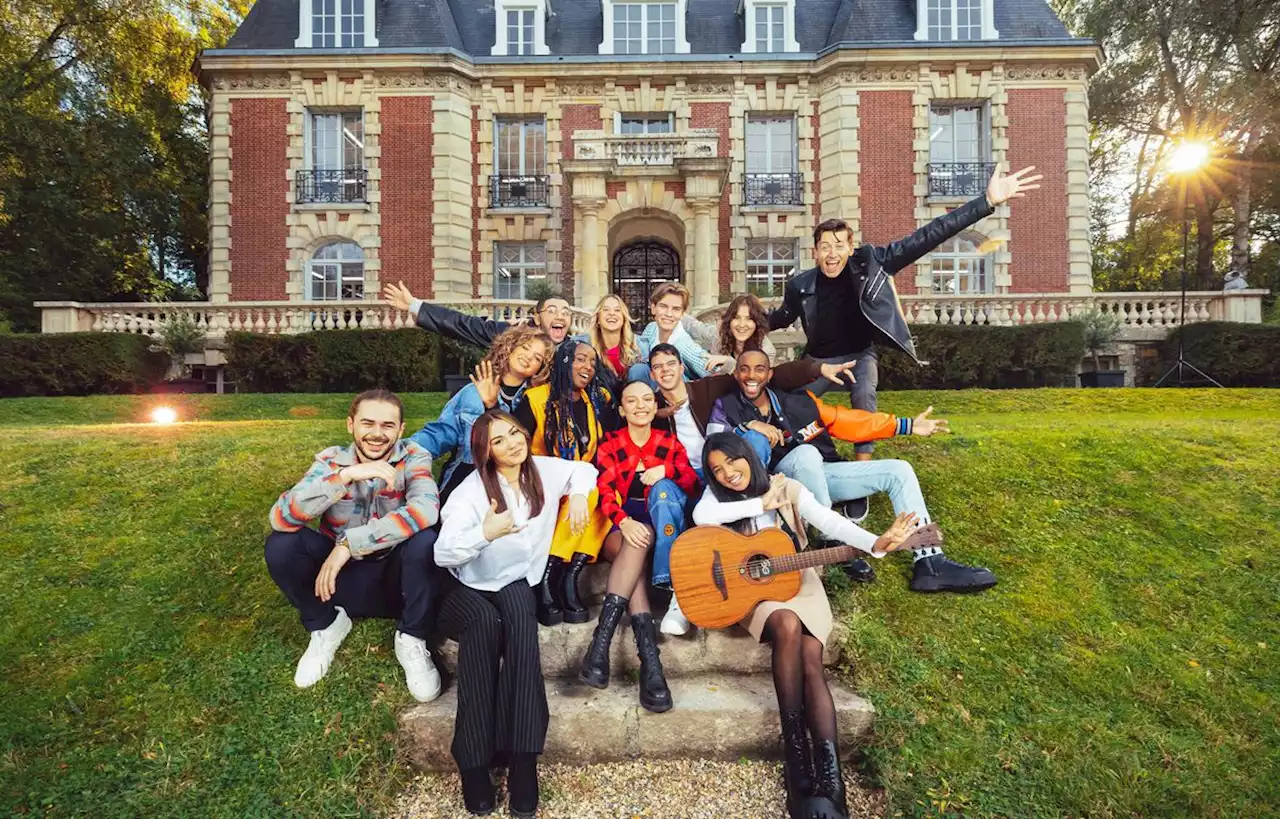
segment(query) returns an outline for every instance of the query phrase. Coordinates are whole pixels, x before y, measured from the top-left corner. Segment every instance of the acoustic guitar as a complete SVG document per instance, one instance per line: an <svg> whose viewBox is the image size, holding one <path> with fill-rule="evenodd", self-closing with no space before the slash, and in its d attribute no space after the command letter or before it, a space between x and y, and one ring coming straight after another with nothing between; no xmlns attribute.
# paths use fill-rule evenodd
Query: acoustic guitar
<svg viewBox="0 0 1280 819"><path fill-rule="evenodd" d="M741 621L762 601L788 601L800 591L802 569L848 561L866 554L852 545L797 552L790 537L779 528L768 528L752 535L743 535L722 526L698 526L684 532L673 544L670 559L671 580L683 614L700 628L723 628Z"/></svg>

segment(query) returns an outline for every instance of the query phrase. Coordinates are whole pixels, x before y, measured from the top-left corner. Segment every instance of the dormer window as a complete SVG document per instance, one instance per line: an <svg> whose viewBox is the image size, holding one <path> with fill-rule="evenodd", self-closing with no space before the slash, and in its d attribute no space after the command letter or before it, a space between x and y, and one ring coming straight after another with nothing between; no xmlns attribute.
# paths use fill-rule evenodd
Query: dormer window
<svg viewBox="0 0 1280 819"><path fill-rule="evenodd" d="M299 0L299 34L294 46L301 48L356 48L377 46L375 19L375 0Z"/></svg>
<svg viewBox="0 0 1280 819"><path fill-rule="evenodd" d="M917 0L917 28L914 39L939 42L956 41L973 41L998 39L998 33L994 26L994 0Z"/></svg>
<svg viewBox="0 0 1280 819"><path fill-rule="evenodd" d="M646 55L690 53L686 30L687 0L603 0L604 38L599 48L599 54L642 54Z"/></svg>
<svg viewBox="0 0 1280 819"><path fill-rule="evenodd" d="M491 50L491 56L514 56L547 55L550 51L546 43L547 0L495 0L495 43Z"/></svg>
<svg viewBox="0 0 1280 819"><path fill-rule="evenodd" d="M742 48L742 53L769 53L798 52L800 48L795 36L795 0L744 0L738 11L743 15L745 36Z"/></svg>

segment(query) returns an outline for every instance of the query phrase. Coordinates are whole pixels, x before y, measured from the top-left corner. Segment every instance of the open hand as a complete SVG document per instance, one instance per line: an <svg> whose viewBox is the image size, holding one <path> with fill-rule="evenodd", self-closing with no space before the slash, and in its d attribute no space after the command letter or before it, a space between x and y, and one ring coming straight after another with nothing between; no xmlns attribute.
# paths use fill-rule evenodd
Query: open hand
<svg viewBox="0 0 1280 819"><path fill-rule="evenodd" d="M491 500L489 509L482 524L482 533L486 540L491 542L503 536L521 531L524 527L515 525L510 508L500 513L497 510L497 500Z"/></svg>
<svg viewBox="0 0 1280 819"><path fill-rule="evenodd" d="M626 518L619 526L624 541L629 547L639 549L646 549L651 545L653 538L653 532L648 526L631 518Z"/></svg>
<svg viewBox="0 0 1280 819"><path fill-rule="evenodd" d="M500 389L499 377L495 372L491 362L486 359L476 365L474 374L470 376L471 383L475 385L480 398L486 409L491 409L497 405Z"/></svg>
<svg viewBox="0 0 1280 819"><path fill-rule="evenodd" d="M666 468L664 464L660 464L646 469L640 475L641 482L646 486L652 486L657 482L666 477Z"/></svg>
<svg viewBox="0 0 1280 819"><path fill-rule="evenodd" d="M875 552L884 553L895 551L901 547L914 531L918 523L918 517L915 513L908 512L897 515L893 523L877 540L873 548Z"/></svg>
<svg viewBox="0 0 1280 819"><path fill-rule="evenodd" d="M1044 177L1039 174L1028 176L1035 170L1035 166L1029 166L1009 175L1004 175L998 166L988 184L986 194L989 204L993 207L1003 203L1011 199L1024 197L1026 191L1040 189L1039 181Z"/></svg>
<svg viewBox="0 0 1280 819"><path fill-rule="evenodd" d="M328 602L336 592L336 579L340 570L352 557L349 547L342 543L337 542L324 562L316 578L314 589L315 595L323 602Z"/></svg>
<svg viewBox="0 0 1280 819"><path fill-rule="evenodd" d="M586 495L580 494L569 495L567 511L570 527L573 534L579 534L586 529L589 517L588 499Z"/></svg>
<svg viewBox="0 0 1280 819"><path fill-rule="evenodd" d="M858 361L854 360L843 364L833 363L824 363L820 365L821 374L823 378L838 384L845 384L852 385L856 383L852 371Z"/></svg>
<svg viewBox="0 0 1280 819"><path fill-rule="evenodd" d="M782 431L776 427L765 422L756 420L752 421L748 424L748 429L755 431L763 435L769 443L771 448L782 445L785 439Z"/></svg>
<svg viewBox="0 0 1280 819"><path fill-rule="evenodd" d="M706 372L710 373L720 371L732 365L734 361L733 357L717 354L713 354L708 357L706 368Z"/></svg>
<svg viewBox="0 0 1280 819"><path fill-rule="evenodd" d="M913 419L912 435L928 436L938 433L950 433L949 422L945 419L929 419L934 407L930 406Z"/></svg>
<svg viewBox="0 0 1280 819"><path fill-rule="evenodd" d="M381 298L389 303L398 310L409 311L414 298L411 292L402 281L393 284L389 282L382 287Z"/></svg>

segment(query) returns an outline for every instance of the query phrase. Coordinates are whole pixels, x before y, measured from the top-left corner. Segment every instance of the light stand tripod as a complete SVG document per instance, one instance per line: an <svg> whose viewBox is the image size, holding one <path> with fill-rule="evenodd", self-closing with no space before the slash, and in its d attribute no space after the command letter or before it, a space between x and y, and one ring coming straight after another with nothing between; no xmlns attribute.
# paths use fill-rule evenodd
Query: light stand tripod
<svg viewBox="0 0 1280 819"><path fill-rule="evenodd" d="M1184 179L1181 186L1182 230L1183 247L1182 254L1181 303L1179 314L1178 345L1178 354L1177 359L1170 369L1155 382L1154 386L1159 387L1176 372L1178 388L1184 387L1184 371L1190 371L1218 388L1223 386L1186 359L1184 353L1184 336L1188 275L1189 216L1187 212L1187 192L1188 182Z"/></svg>

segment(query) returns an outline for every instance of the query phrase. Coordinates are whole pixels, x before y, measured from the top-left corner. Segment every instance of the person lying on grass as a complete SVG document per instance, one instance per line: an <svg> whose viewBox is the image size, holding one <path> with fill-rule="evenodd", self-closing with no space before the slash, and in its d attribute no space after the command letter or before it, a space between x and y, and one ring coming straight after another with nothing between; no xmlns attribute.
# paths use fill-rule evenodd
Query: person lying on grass
<svg viewBox="0 0 1280 819"><path fill-rule="evenodd" d="M438 489L431 472L431 457L421 446L401 438L404 429L402 401L393 393L376 388L357 395L350 406L346 427L354 439L347 445L336 445L319 452L304 477L276 501L268 515L273 532L265 540L265 558L270 576L297 611L311 639L296 668L294 682L300 688L309 688L325 676L339 647L352 628L352 617L397 618L394 646L411 694L422 703L439 697L442 682L425 643L435 619L435 600L441 577L433 557L439 511ZM315 520L319 529L307 527Z"/></svg>

